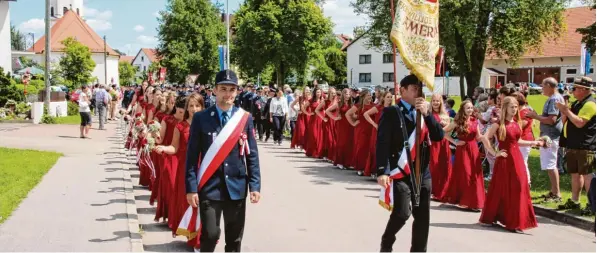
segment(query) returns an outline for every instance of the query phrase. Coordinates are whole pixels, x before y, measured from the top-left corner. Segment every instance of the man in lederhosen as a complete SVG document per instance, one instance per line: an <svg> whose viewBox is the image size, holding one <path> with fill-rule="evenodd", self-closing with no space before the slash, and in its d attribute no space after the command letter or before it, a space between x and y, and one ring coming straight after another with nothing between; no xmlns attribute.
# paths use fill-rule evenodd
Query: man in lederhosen
<svg viewBox="0 0 597 253"><path fill-rule="evenodd" d="M428 104L423 97L419 97L422 84L415 75L408 75L400 81L400 88L401 98L395 106L385 108L379 123L377 141L377 168L378 182L383 188L392 183L394 204L391 214L381 241L381 252L391 252L396 238L396 234L404 225L412 213L414 217L412 232L411 252L426 252L429 228L431 180L428 167L429 157L430 141L442 141L444 134L442 127L429 112ZM411 201L414 196L411 178L407 175L399 179L390 180L390 171L398 169L404 174L403 168L398 168L398 160L402 152L405 142L415 130L416 109L420 111L423 116L427 130L420 136L423 141L420 147L421 176L422 174L419 207L411 207ZM415 156L413 156L409 165L413 172ZM406 127L405 132L402 127Z"/></svg>

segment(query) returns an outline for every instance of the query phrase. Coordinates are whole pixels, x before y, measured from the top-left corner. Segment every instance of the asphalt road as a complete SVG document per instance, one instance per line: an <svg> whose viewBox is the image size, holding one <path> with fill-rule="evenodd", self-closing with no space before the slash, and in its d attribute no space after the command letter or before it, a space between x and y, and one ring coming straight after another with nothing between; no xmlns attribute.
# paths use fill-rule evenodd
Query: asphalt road
<svg viewBox="0 0 597 253"><path fill-rule="evenodd" d="M248 204L246 228L242 247L243 251L295 251L378 251L380 238L390 213L377 204L379 189L373 180L357 176L351 171L342 171L321 160L305 157L304 153L288 148L288 143L278 146L271 143L259 143L260 158L262 174L262 198L259 204ZM538 216L539 227L528 231L524 234L515 234L498 227L487 227L477 223L480 213L462 211L451 206L432 203L430 231L428 251L550 251L595 252L595 237L593 233L582 230ZM143 229L143 240L145 251L189 251L182 237L173 239L164 225L153 223L153 209L147 202L149 192L142 188L136 187L135 193L140 222ZM394 251L408 251L410 247L412 218L397 235L398 239L394 247ZM216 251L224 251L224 237L223 233Z"/></svg>

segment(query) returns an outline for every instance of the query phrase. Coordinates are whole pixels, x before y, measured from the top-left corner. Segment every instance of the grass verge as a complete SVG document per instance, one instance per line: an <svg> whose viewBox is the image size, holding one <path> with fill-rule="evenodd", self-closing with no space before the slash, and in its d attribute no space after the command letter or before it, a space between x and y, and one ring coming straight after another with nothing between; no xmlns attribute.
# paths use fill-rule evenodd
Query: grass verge
<svg viewBox="0 0 597 253"><path fill-rule="evenodd" d="M30 150L23 150L0 147L0 224L7 220L12 212L28 194L30 190L38 184L47 172L56 162L62 155L61 153Z"/></svg>
<svg viewBox="0 0 597 253"><path fill-rule="evenodd" d="M56 120L56 124L63 124L74 125L78 125L82 122L81 121L80 115L73 115L69 116L61 117L56 117L55 120Z"/></svg>

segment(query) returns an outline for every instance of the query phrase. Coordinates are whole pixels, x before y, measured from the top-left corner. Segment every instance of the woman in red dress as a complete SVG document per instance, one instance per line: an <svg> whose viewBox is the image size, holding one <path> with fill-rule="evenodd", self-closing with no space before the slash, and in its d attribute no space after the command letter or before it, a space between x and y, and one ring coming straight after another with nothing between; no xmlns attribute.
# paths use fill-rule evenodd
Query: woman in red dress
<svg viewBox="0 0 597 253"><path fill-rule="evenodd" d="M452 168L452 175L448 184L448 190L443 201L452 204L456 204L463 208L471 210L478 211L483 208L485 197L483 174L479 152L478 144L483 138L479 131L478 122L476 118L472 116L474 109L472 102L466 99L461 105L457 115L454 121L444 128L446 140L447 139L456 146L455 160ZM450 133L453 131L457 132L458 141L451 138Z"/></svg>
<svg viewBox="0 0 597 253"><path fill-rule="evenodd" d="M139 162L139 169L140 172L139 177L139 184L142 186L147 186L150 191L153 189L152 178L152 172L150 166L145 162ZM144 124L147 124L147 119L150 112L152 115L155 108L152 103L153 103L153 93L154 87L148 87L144 93L145 95L144 104L142 104L143 108L143 116L144 114L143 120ZM147 141L143 138L139 138L139 144L145 143Z"/></svg>
<svg viewBox="0 0 597 253"><path fill-rule="evenodd" d="M364 170L366 166L369 152L369 147L371 139L371 133L374 126L364 120L363 114L374 106L372 103L372 96L369 90L364 89L360 93L359 103L355 105L346 113L346 118L353 127L355 127L354 134L354 145L352 154L354 163L354 167L357 172L357 175L361 176L364 175Z"/></svg>
<svg viewBox="0 0 597 253"><path fill-rule="evenodd" d="M315 109L315 113L322 121L322 128L321 151L321 156L327 161L334 161L336 143L335 132L335 122L330 119L325 112L329 107L336 103L336 91L334 87L330 87L328 91L328 95L326 100L322 103Z"/></svg>
<svg viewBox="0 0 597 253"><path fill-rule="evenodd" d="M159 193L159 179L161 171L161 167L160 160L161 156L154 151L153 149L150 153L151 162L153 163L153 168L154 172L150 176L152 188L151 186L152 191L150 198L150 205L154 206L154 202L157 198ZM153 92L153 97L151 109L148 113L149 116L147 121L149 125L156 120L159 113L158 108L160 105L162 94L160 89L156 88ZM158 217L158 212L160 212L159 208L156 209L156 221L160 219ZM156 136L152 136L155 138Z"/></svg>
<svg viewBox="0 0 597 253"><path fill-rule="evenodd" d="M447 187L451 177L452 171L451 156L450 143L446 138L439 142L431 142L430 152L431 156L429 162L429 166L432 182L432 189L431 198L435 200L439 200L443 199L447 191ZM445 128L450 122L450 118L446 111L441 94L434 94L431 99L431 106L433 115L436 121L440 123Z"/></svg>
<svg viewBox="0 0 597 253"><path fill-rule="evenodd" d="M321 155L322 147L322 126L323 120L319 116L315 115L315 110L321 103L325 103L322 97L323 93L321 89L316 88L313 93L314 95L308 103L309 113L311 116L308 127L309 126L306 132L308 138L307 142L306 155L309 157L322 158L322 153Z"/></svg>
<svg viewBox="0 0 597 253"><path fill-rule="evenodd" d="M303 148L303 151L306 152L308 146L308 142L310 138L311 131L310 126L310 122L312 118L313 111L311 109L309 105L309 102L312 98L312 93L310 88L305 86L303 96L304 97L302 106L301 107L301 111L304 115L304 130L303 137L301 140L300 144Z"/></svg>
<svg viewBox="0 0 597 253"><path fill-rule="evenodd" d="M492 224L499 222L504 225L507 230L514 232L519 232L526 229L537 227L537 223L530 195L530 189L527 179L526 170L521 152L518 146L539 146L544 144L540 141L526 141L521 139L522 132L521 127L522 122L518 112L518 103L514 97L505 97L502 103L501 115L499 124L494 123L486 134L486 137L491 137L496 136L498 140L499 152L495 152L492 147L487 138L483 142L487 151L495 155L496 157L493 173L488 190L487 197L479 222L486 224Z"/></svg>
<svg viewBox="0 0 597 253"><path fill-rule="evenodd" d="M337 103L331 105L326 111L327 115L336 122L335 124L336 148L333 163L341 169L349 168L353 166L352 151L354 135L354 128L347 119L346 114L352 107L351 89L346 88L342 90L342 94ZM332 112L337 110L338 112L335 116Z"/></svg>
<svg viewBox="0 0 597 253"><path fill-rule="evenodd" d="M158 163L155 170L159 170L158 176L155 182L153 191L152 192L152 197L154 192L158 192L156 199L158 203L154 220L157 221L162 217L164 221L168 216L168 202L169 186L167 182L169 178L170 162L165 154L160 154L154 149L157 157ZM160 134L157 143L161 145L170 145L173 132L173 126L167 122L172 121L170 113L171 113L174 107L175 92L164 92L160 98L160 103L157 107L156 120L160 121Z"/></svg>
<svg viewBox="0 0 597 253"><path fill-rule="evenodd" d="M194 92L187 98L182 97L177 100L177 115L183 110L183 120L178 123L174 130L171 145L166 147L160 145L158 152L163 152L172 155L176 155L178 163L173 189L169 197L169 201L171 201L169 213L169 226L172 230L174 236L184 213L188 207L186 196L185 181L186 169L185 171L186 152L189 135L190 126L194 114L204 109L204 103L203 96ZM185 110L178 107L184 102L185 104Z"/></svg>
<svg viewBox="0 0 597 253"><path fill-rule="evenodd" d="M297 119L293 136L292 137L290 148L297 148L301 149L305 148L302 145L305 132L305 119L306 121L305 115L302 111L304 104L304 100L305 100L303 95L299 95L298 99L296 99L290 104L289 108L290 110L294 110L295 109L295 105L298 104L299 108L297 112Z"/></svg>
<svg viewBox="0 0 597 253"><path fill-rule="evenodd" d="M382 114L384 108L392 105L393 95L390 91L381 92L378 96L379 103L374 106L363 114L364 119L368 122L373 126L371 133L371 137L369 145L369 152L366 165L364 172L364 176L370 176L373 178L377 178L376 171L376 159L375 152L376 154L377 134L378 124ZM373 116L374 118L370 117Z"/></svg>

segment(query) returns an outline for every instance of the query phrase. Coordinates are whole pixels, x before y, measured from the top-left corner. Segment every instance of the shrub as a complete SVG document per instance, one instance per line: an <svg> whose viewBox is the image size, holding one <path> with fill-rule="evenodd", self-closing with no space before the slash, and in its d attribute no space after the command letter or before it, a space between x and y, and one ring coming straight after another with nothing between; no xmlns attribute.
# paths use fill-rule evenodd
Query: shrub
<svg viewBox="0 0 597 253"><path fill-rule="evenodd" d="M19 92L16 86L16 82L12 79L9 73L5 73L3 69L3 68L0 67L0 107L3 107L8 100L22 101L23 99L23 94Z"/></svg>
<svg viewBox="0 0 597 253"><path fill-rule="evenodd" d="M44 108L44 113L41 120L41 123L46 124L56 124L56 120L54 116L49 115L49 112L47 108L45 106Z"/></svg>
<svg viewBox="0 0 597 253"><path fill-rule="evenodd" d="M31 106L24 102L20 102L22 103L18 103L16 107L16 114L29 114L29 113L31 110Z"/></svg>
<svg viewBox="0 0 597 253"><path fill-rule="evenodd" d="M79 114L79 107L77 103L75 102L67 101L68 106L67 110L67 114L68 116L77 115Z"/></svg>

